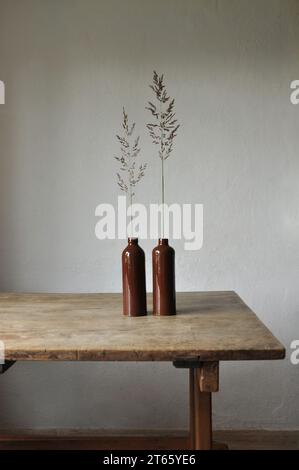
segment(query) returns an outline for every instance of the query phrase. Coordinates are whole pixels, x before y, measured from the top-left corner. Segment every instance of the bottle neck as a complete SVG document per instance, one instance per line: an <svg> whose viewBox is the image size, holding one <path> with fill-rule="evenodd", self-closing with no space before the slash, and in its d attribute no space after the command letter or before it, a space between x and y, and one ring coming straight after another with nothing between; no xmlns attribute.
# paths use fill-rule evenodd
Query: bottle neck
<svg viewBox="0 0 299 470"><path fill-rule="evenodd" d="M134 246L138 245L138 238L133 237L129 237L128 240L128 245L133 246L134 244Z"/></svg>
<svg viewBox="0 0 299 470"><path fill-rule="evenodd" d="M158 243L158 245L163 245L168 246L168 239L166 238L159 238Z"/></svg>

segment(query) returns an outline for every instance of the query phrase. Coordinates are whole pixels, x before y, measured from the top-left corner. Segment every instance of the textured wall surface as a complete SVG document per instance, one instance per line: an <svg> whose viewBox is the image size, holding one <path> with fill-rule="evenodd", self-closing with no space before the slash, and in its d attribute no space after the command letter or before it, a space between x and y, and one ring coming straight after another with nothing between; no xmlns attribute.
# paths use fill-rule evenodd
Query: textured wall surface
<svg viewBox="0 0 299 470"><path fill-rule="evenodd" d="M181 242L176 241L178 290L235 289L288 348L291 340L299 337L299 184L299 107L290 103L290 81L299 78L299 2L295 0L155 0L149 2L136 0L0 0L0 78L6 84L6 104L0 106L0 289L19 291L120 291L120 255L124 241L100 241L95 238L95 207L102 202L116 203L118 191L115 182L115 133L119 128L123 103L137 123L142 139L143 159L149 162L149 168L138 196L140 202L155 202L159 196L159 162L144 127L148 118L144 105L150 94L149 85L153 68L165 73L170 93L176 97L177 115L182 125L173 155L167 162L167 200L175 202L204 203L204 246L199 252L185 252ZM0 427L181 428L187 425L187 374L165 364L18 364L0 379ZM299 428L298 388L299 384L299 366L290 365L289 357L284 361L269 363L228 363L221 366L221 392L214 398L214 421L217 428L236 427ZM149 263L153 241L143 243Z"/></svg>

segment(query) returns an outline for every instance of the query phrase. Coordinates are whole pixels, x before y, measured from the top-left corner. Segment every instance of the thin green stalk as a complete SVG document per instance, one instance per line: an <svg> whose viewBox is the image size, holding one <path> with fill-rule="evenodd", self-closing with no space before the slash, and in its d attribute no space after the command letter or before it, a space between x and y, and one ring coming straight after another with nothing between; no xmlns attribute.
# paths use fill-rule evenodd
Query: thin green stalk
<svg viewBox="0 0 299 470"><path fill-rule="evenodd" d="M164 168L164 158L162 158L161 161L161 180L162 198L162 225L161 229L162 233L162 238L164 238L164 212L165 194L165 187Z"/></svg>
<svg viewBox="0 0 299 470"><path fill-rule="evenodd" d="M148 106L145 108L150 111L154 119L154 122L148 123L147 126L151 138L154 144L159 146L159 150L158 154L161 159L161 193L162 203L161 226L161 237L165 238L165 212L164 208L165 202L165 185L164 162L170 155L173 149L173 145L179 126L175 117L174 106L174 97L172 100L167 93L163 74L159 76L155 70L153 73L153 80L150 87L153 92L156 99L156 104L148 100Z"/></svg>
<svg viewBox="0 0 299 470"><path fill-rule="evenodd" d="M160 146L161 166L161 189L162 207L161 234L161 238L164 238L164 213L165 193L165 188L164 167L164 161L163 144L163 140L162 119L162 106L160 101L160 114L159 112L160 120Z"/></svg>
<svg viewBox="0 0 299 470"><path fill-rule="evenodd" d="M132 209L132 203L133 199L132 192L132 188L130 184L130 230L131 238L133 237L132 220L133 220Z"/></svg>
<svg viewBox="0 0 299 470"><path fill-rule="evenodd" d="M133 238L133 230L132 226L133 216L132 208L133 198L135 194L133 190L143 177L146 168L146 164L140 165L139 166L135 165L136 159L140 151L139 142L139 136L136 138L132 137L135 127L135 123L129 126L128 116L123 107L123 120L122 125L123 131L123 135L116 135L117 139L120 144L120 154L114 157L120 164L120 169L123 174L117 173L117 183L120 188L126 195L126 205L129 199L130 207L130 237Z"/></svg>

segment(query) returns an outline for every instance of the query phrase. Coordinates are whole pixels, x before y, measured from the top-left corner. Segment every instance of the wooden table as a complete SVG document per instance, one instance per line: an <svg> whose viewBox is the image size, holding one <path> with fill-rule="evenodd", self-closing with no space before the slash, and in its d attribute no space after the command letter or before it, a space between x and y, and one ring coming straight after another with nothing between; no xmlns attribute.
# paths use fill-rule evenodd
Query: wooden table
<svg viewBox="0 0 299 470"><path fill-rule="evenodd" d="M177 293L177 316L157 317L152 316L132 318L121 315L121 294L0 294L0 338L5 344L5 363L2 367L2 372L6 371L15 361L171 361L177 367L189 369L190 395L190 444L192 449L212 449L211 394L218 391L219 373L219 361L262 360L283 359L286 350L234 291ZM152 300L149 296L149 308Z"/></svg>

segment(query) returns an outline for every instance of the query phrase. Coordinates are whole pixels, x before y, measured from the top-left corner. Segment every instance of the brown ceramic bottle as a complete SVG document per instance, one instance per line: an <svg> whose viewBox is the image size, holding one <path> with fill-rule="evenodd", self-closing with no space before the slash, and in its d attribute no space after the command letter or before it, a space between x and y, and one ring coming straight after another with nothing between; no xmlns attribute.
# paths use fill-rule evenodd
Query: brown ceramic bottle
<svg viewBox="0 0 299 470"><path fill-rule="evenodd" d="M122 272L123 294L123 314L129 316L141 316L147 314L146 299L145 261L145 255L143 250L138 244L138 238L129 238L127 247L124 250L122 254Z"/></svg>
<svg viewBox="0 0 299 470"><path fill-rule="evenodd" d="M163 238L158 240L158 245L153 250L152 255L153 277L153 315L172 315L176 314L175 276L175 252L173 248L168 245L168 239Z"/></svg>

